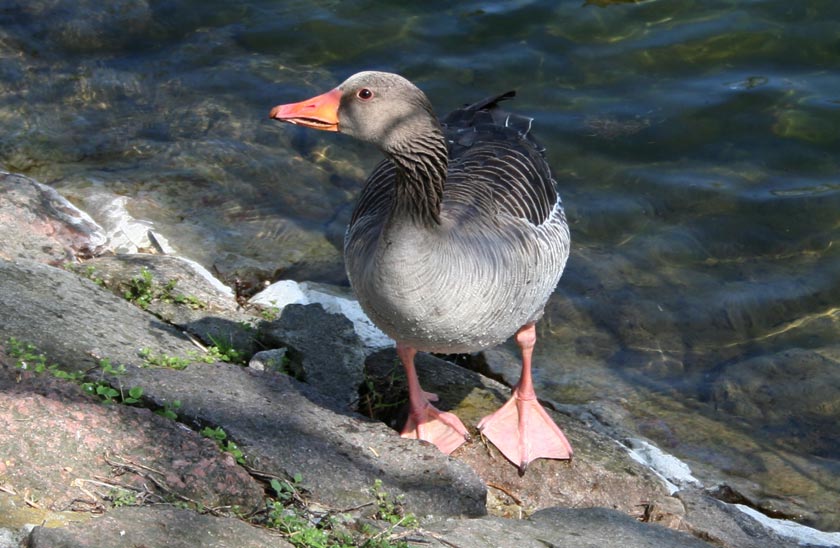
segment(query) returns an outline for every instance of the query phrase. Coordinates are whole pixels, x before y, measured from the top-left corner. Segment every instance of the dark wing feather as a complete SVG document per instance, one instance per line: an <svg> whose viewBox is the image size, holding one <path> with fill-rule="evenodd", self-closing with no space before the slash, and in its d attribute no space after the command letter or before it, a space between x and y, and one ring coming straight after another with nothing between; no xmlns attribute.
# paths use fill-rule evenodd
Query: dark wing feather
<svg viewBox="0 0 840 548"><path fill-rule="evenodd" d="M544 149L530 133L532 119L504 111L497 105L501 101L514 97L515 92L508 92L500 95L493 96L450 113L442 121L450 147L450 170L447 190L453 194L453 199L464 201L471 199L469 195L483 190L480 185L472 183L482 182L491 189L496 208L511 215L529 220L533 225L540 225L548 219L557 204L557 194L548 164L542 154Z"/></svg>

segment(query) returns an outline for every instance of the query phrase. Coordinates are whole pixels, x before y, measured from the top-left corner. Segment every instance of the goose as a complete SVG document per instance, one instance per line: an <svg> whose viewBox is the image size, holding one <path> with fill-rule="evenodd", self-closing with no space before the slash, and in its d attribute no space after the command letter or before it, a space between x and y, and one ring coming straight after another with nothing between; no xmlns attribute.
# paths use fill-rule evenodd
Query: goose
<svg viewBox="0 0 840 548"><path fill-rule="evenodd" d="M497 104L514 96L514 92L493 96L457 110L439 121L426 94L408 80L393 73L366 71L355 74L330 91L304 101L275 106L270 112L271 119L319 130L343 133L377 146L386 158L372 171L359 196L345 235L344 256L349 281L363 310L378 327L396 341L396 351L408 377L409 415L400 435L431 442L448 455L471 438L458 416L434 407L438 395L422 390L413 362L417 352L468 353L495 346L514 336L522 357L522 373L509 401L478 423L478 429L521 473L535 458L571 459L573 450L566 437L538 401L534 390L531 365L538 321L561 276L569 254L570 236L565 214L541 146L530 135L531 119L507 114Z"/></svg>

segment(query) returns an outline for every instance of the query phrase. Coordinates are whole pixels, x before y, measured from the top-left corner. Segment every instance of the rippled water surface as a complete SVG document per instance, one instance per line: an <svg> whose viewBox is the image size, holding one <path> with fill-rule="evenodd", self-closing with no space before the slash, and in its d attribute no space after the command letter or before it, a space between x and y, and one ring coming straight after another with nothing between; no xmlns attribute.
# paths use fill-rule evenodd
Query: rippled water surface
<svg viewBox="0 0 840 548"><path fill-rule="evenodd" d="M361 181L378 159L378 152L344 137L282 126L266 119L269 107L327 91L353 72L372 68L402 73L423 88L442 112L494 92L517 88L514 110L535 116L535 132L546 146L571 222L573 249L568 268L540 326L537 362L541 395L561 403L596 403L603 417L645 436L686 461L708 486L724 480L764 507L826 529L840 529L840 439L840 244L840 64L840 2L759 0L428 2L422 4L352 1L116 0L104 6L91 0L4 0L0 10L0 168L29 174L60 189L83 208L93 209L100 199L126 195L130 214L152 222L177 250L228 277L308 279L344 283L339 243Z"/></svg>

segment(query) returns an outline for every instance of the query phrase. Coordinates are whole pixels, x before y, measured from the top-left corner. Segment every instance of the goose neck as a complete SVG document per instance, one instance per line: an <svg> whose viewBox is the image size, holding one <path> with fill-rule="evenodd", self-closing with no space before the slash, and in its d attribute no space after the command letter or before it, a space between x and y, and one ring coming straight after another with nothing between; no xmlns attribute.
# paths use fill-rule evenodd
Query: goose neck
<svg viewBox="0 0 840 548"><path fill-rule="evenodd" d="M407 217L421 224L436 225L440 223L440 210L448 168L448 154L442 134L437 134L435 139L415 138L410 143L410 147L389 151L389 156L396 166L395 197L392 217Z"/></svg>

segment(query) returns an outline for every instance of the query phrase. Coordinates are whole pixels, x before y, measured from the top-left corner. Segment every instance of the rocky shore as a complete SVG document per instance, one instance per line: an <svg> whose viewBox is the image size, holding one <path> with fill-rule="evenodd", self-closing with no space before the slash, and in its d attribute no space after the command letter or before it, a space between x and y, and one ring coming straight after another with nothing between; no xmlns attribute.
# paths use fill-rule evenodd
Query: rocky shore
<svg viewBox="0 0 840 548"><path fill-rule="evenodd" d="M188 260L161 254L113 254L105 230L51 189L23 176L0 173L0 466L0 547L104 546L459 546L787 547L836 545L834 536L803 529L781 534L735 504L750 505L724 486L704 488L676 468L645 466L644 453L660 454L644 440L632 439L596 405L556 409L555 416L577 451L573 462L537 461L522 476L474 431L473 440L447 458L430 445L400 438L393 428L400 424L405 383L392 347L372 347L370 333L334 311L353 304L338 289L322 288L306 297L255 305L208 277L207 272ZM441 408L453 410L469 426L506 399L509 387L477 372L425 354L417 365L425 386L441 396Z"/></svg>

